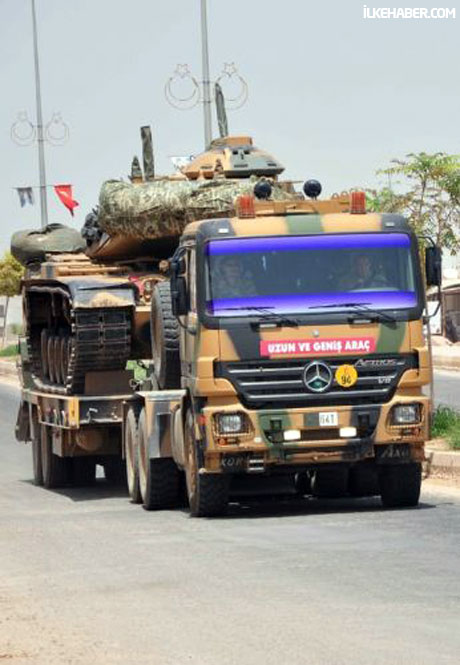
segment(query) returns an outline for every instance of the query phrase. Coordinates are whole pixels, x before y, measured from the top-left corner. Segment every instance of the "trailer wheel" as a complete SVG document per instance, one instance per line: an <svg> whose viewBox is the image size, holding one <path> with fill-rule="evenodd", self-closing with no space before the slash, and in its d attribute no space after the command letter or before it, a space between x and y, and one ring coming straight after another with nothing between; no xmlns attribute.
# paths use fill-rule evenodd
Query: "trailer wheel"
<svg viewBox="0 0 460 665"><path fill-rule="evenodd" d="M41 449L41 456L43 475L43 484L48 489L63 487L68 481L68 459L59 457L52 452L52 436L51 427L43 425L40 426Z"/></svg>
<svg viewBox="0 0 460 665"><path fill-rule="evenodd" d="M43 471L42 466L41 443L41 435L37 409L33 407L32 416L32 427L33 433L31 437L32 456L33 468L33 476L34 484L41 486L43 485Z"/></svg>
<svg viewBox="0 0 460 665"><path fill-rule="evenodd" d="M387 508L408 507L413 507L417 505L419 501L421 487L422 471L421 464L417 463L408 463L383 466L380 471L379 480L382 504Z"/></svg>
<svg viewBox="0 0 460 665"><path fill-rule="evenodd" d="M166 280L156 284L153 293L151 311L151 330L152 352L154 367L154 373L160 389L173 389L181 387L181 375L179 349L179 326L176 318L172 313L170 284Z"/></svg>
<svg viewBox="0 0 460 665"><path fill-rule="evenodd" d="M179 470L172 458L162 458L150 459L149 455L146 424L145 410L143 408L140 414L138 427L139 437L139 476L140 490L142 498L143 508L147 510L155 510L176 507L179 502L180 477Z"/></svg>
<svg viewBox="0 0 460 665"><path fill-rule="evenodd" d="M318 498L340 498L347 495L348 475L348 469L345 467L334 467L325 465L317 469L314 473L312 483L312 495Z"/></svg>
<svg viewBox="0 0 460 665"><path fill-rule="evenodd" d="M139 483L139 450L138 439L137 416L134 409L130 408L127 415L125 429L125 447L126 469L126 476L129 495L132 503L141 503L141 497Z"/></svg>
<svg viewBox="0 0 460 665"><path fill-rule="evenodd" d="M187 459L187 463L185 472L187 492L191 515L195 517L210 517L224 514L228 508L229 485L229 477L223 474L203 474L199 472L198 454L195 437L193 419L190 409L186 414L185 433L185 439Z"/></svg>

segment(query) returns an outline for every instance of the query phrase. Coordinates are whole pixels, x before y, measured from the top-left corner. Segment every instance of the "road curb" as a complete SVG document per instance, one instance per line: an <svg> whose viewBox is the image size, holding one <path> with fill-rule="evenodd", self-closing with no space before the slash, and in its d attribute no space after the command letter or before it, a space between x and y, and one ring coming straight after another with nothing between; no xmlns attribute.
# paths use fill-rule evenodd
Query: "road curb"
<svg viewBox="0 0 460 665"><path fill-rule="evenodd" d="M431 450L427 447L426 452L426 460L424 464L424 469L426 477L453 478L460 478L460 453L458 452Z"/></svg>

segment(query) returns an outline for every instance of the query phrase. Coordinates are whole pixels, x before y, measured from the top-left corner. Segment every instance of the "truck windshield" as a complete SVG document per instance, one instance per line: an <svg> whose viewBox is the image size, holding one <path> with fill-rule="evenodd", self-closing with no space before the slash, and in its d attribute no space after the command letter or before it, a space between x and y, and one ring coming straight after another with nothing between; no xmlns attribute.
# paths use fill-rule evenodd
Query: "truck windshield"
<svg viewBox="0 0 460 665"><path fill-rule="evenodd" d="M363 233L359 234L336 234L332 235L235 238L210 241L207 246L208 271L206 305L208 314L223 317L247 316L253 308L255 315L262 310L280 314L322 311L349 311L353 307L361 305L377 310L409 309L417 305L417 297L410 239L405 233Z"/></svg>

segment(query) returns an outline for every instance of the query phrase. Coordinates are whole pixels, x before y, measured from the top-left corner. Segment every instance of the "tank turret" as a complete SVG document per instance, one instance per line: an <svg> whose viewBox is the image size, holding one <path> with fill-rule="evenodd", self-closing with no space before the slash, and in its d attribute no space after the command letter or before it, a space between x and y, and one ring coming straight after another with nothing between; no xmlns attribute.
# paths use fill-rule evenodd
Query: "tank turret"
<svg viewBox="0 0 460 665"><path fill-rule="evenodd" d="M212 141L208 150L194 158L191 162L181 169L182 173L190 180L195 180L199 178L207 178L212 179L216 174L232 179L248 178L252 175L270 177L275 178L284 171L284 166L268 153L255 146L250 136L226 136Z"/></svg>

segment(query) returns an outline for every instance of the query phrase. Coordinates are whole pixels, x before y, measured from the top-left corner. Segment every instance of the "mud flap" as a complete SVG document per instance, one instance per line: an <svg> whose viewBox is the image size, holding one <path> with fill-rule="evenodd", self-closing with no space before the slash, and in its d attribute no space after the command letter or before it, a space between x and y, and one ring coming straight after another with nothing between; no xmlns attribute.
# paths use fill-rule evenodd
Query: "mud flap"
<svg viewBox="0 0 460 665"><path fill-rule="evenodd" d="M28 442L31 438L30 427L29 410L29 406L27 402L21 401L18 411L17 419L15 427L15 437L18 442Z"/></svg>

